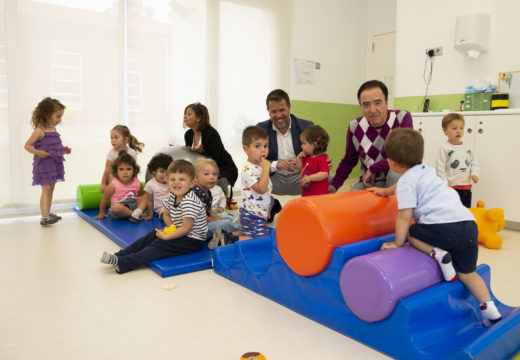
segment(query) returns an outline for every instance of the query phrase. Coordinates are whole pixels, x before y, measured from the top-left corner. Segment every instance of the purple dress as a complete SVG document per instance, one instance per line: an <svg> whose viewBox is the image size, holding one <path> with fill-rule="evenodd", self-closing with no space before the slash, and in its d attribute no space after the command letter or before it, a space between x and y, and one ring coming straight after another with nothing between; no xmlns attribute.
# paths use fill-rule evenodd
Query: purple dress
<svg viewBox="0 0 520 360"><path fill-rule="evenodd" d="M44 137L34 143L34 149L41 150L48 152L50 155L46 158L41 158L34 154L33 163L33 180L32 185L40 185L53 184L59 181L64 181L64 151L60 135L58 132L44 132Z"/></svg>

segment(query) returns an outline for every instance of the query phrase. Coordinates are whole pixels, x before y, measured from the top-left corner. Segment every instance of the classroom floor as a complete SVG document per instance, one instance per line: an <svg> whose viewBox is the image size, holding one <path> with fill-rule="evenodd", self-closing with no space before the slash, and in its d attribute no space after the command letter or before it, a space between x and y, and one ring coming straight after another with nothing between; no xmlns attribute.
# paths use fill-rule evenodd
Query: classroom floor
<svg viewBox="0 0 520 360"><path fill-rule="evenodd" d="M269 360L290 359L386 359L386 356L236 284L208 270L163 279L147 267L121 276L98 261L103 251L117 251L117 245L72 212L66 212L58 224L45 228L39 226L39 216L0 219L1 246L0 261L0 359L110 359L114 358L135 359L206 359L239 360L243 352L260 351ZM510 306L520 306L520 260L520 232L505 230L500 233L505 241L501 250L480 249L479 262L491 265L492 289L498 299ZM171 291L163 288L175 286Z"/></svg>

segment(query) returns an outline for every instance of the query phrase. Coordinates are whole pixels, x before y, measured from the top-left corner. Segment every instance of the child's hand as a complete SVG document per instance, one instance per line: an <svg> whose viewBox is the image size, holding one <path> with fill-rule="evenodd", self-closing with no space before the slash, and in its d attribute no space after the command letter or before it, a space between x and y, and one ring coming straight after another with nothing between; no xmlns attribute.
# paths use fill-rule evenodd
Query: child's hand
<svg viewBox="0 0 520 360"><path fill-rule="evenodd" d="M63 150L65 154L70 154L71 152L71 148L67 146L65 146L64 145Z"/></svg>
<svg viewBox="0 0 520 360"><path fill-rule="evenodd" d="M156 237L162 240L168 240L167 237L167 235L161 230L163 229L156 229L158 228L155 229L156 233Z"/></svg>
<svg viewBox="0 0 520 360"><path fill-rule="evenodd" d="M147 215L140 218L143 220L150 220L154 217L154 213L146 212Z"/></svg>
<svg viewBox="0 0 520 360"><path fill-rule="evenodd" d="M381 245L380 250L382 250L394 248L398 248L399 246L394 242L386 242Z"/></svg>
<svg viewBox="0 0 520 360"><path fill-rule="evenodd" d="M300 178L300 185L303 186L312 182L312 181L309 176L302 176L304 177Z"/></svg>
<svg viewBox="0 0 520 360"><path fill-rule="evenodd" d="M108 217L106 213L101 213L101 212L95 217L93 218L96 220L98 220L103 219Z"/></svg>
<svg viewBox="0 0 520 360"><path fill-rule="evenodd" d="M387 195L386 188L371 187L366 189L366 190L370 191L376 194L377 195L386 197Z"/></svg>
<svg viewBox="0 0 520 360"><path fill-rule="evenodd" d="M301 159L306 156L305 152L303 151L302 151L297 155L297 159Z"/></svg>
<svg viewBox="0 0 520 360"><path fill-rule="evenodd" d="M38 150L37 155L38 156L41 158L46 158L51 155L47 152L43 150Z"/></svg>
<svg viewBox="0 0 520 360"><path fill-rule="evenodd" d="M216 212L221 213L222 213L226 210L224 208L220 207L219 206L216 210Z"/></svg>
<svg viewBox="0 0 520 360"><path fill-rule="evenodd" d="M472 175L471 178L474 183L477 184L479 180L479 177L476 175Z"/></svg>
<svg viewBox="0 0 520 360"><path fill-rule="evenodd" d="M266 171L269 172L270 170L271 162L266 159L267 158L262 158L260 165L262 169L262 171Z"/></svg>

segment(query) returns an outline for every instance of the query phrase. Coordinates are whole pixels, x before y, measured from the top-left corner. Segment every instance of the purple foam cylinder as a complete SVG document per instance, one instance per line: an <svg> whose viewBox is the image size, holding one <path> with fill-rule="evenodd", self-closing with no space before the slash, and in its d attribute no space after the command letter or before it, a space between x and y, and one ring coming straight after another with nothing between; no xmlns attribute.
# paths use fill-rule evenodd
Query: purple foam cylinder
<svg viewBox="0 0 520 360"><path fill-rule="evenodd" d="M356 257L347 262L343 267L340 276L340 286L343 297L350 310L361 319L370 322L380 321L389 316L399 301L409 296L439 283L443 280L442 274L436 261L425 254L410 246L388 249Z"/></svg>

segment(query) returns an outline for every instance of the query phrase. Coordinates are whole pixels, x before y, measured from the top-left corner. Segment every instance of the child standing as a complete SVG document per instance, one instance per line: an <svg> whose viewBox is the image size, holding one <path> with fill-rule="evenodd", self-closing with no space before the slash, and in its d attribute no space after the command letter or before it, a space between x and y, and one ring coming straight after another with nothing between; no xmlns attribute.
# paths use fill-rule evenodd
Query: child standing
<svg viewBox="0 0 520 360"><path fill-rule="evenodd" d="M471 181L478 184L479 176L479 165L473 151L466 145L461 140L464 134L465 121L462 115L455 113L450 113L443 117L442 122L442 128L447 138L447 142L443 144L439 150L436 163L436 171L438 176L447 182L449 186L456 190L464 206L471 207L472 188Z"/></svg>
<svg viewBox="0 0 520 360"><path fill-rule="evenodd" d="M482 278L475 272L478 255L478 230L472 214L461 203L455 191L451 189L436 175L434 170L422 164L424 142L420 133L412 129L398 128L389 133L384 146L390 169L402 175L396 184L390 188L370 188L377 194L386 196L396 193L399 209L395 229L395 241L382 244L381 249L385 249L402 246L407 236L412 246L434 258L438 263L446 281L455 281L458 277L473 295L479 303L484 325L489 326L502 319ZM415 223L410 227L410 221L413 216Z"/></svg>
<svg viewBox="0 0 520 360"><path fill-rule="evenodd" d="M144 236L138 239L134 243L114 254L104 252L100 261L113 266L119 274L133 270L154 260L191 253L202 249L206 238L207 226L204 205L192 190L195 170L192 164L185 160L176 160L168 167L167 174L170 193L164 203L164 218L167 226L174 224L178 229L166 235L159 229L154 229Z"/></svg>
<svg viewBox="0 0 520 360"><path fill-rule="evenodd" d="M205 158L197 161L194 166L195 168L195 185L192 187L194 192L205 206L206 212L206 217L208 225L208 230L207 239L211 239L218 228L222 231L233 233L232 232L239 230L238 226L232 223L232 221L218 216L212 208L212 202L213 200L210 188L215 187L217 182L219 171L216 163L213 159ZM216 245L217 241L216 239L207 245L211 249Z"/></svg>
<svg viewBox="0 0 520 360"><path fill-rule="evenodd" d="M300 135L301 145L302 151L297 155L296 164L301 173L300 178L300 184L302 187L302 196L320 195L328 193L328 178L330 170L328 165L326 152L329 140L328 134L320 125L313 125L306 128Z"/></svg>
<svg viewBox="0 0 520 360"><path fill-rule="evenodd" d="M161 153L160 153L152 157L147 167L149 173L153 174L153 176L145 185L144 189L146 193L141 197L135 209L129 219L131 222L138 223L142 214L146 211L146 215L142 219L147 220L154 218L154 211L158 214L159 218L163 220L163 210L164 212L163 202L168 195L169 191L167 181L167 168L173 160L171 156Z"/></svg>
<svg viewBox="0 0 520 360"><path fill-rule="evenodd" d="M113 178L111 171L112 164L123 150L127 152L136 160L137 156L137 152L142 152L144 144L138 141L130 132L129 128L124 125L116 125L111 131L110 133L112 148L107 154L105 168L101 181L101 191L104 192L106 188L111 182Z"/></svg>
<svg viewBox="0 0 520 360"><path fill-rule="evenodd" d="M139 172L139 167L132 156L122 149L119 155L112 164L112 172L114 178L104 191L100 206L100 210L98 215L93 219L102 219L108 217L105 212L109 197L112 204L108 212L108 216L113 219L128 219L132 214L137 204L139 197L142 193L142 185L136 176Z"/></svg>
<svg viewBox="0 0 520 360"><path fill-rule="evenodd" d="M60 135L56 130L56 126L61 123L64 112L65 106L56 99L48 97L42 100L33 111L31 120L34 130L30 137L25 144L24 149L34 155L33 162L33 179L32 186L41 185L42 191L40 202L40 207L42 216L40 224L44 226L56 223L62 217L50 212L54 188L57 181L64 181L64 154L70 154L71 150L68 146L63 146Z"/></svg>

